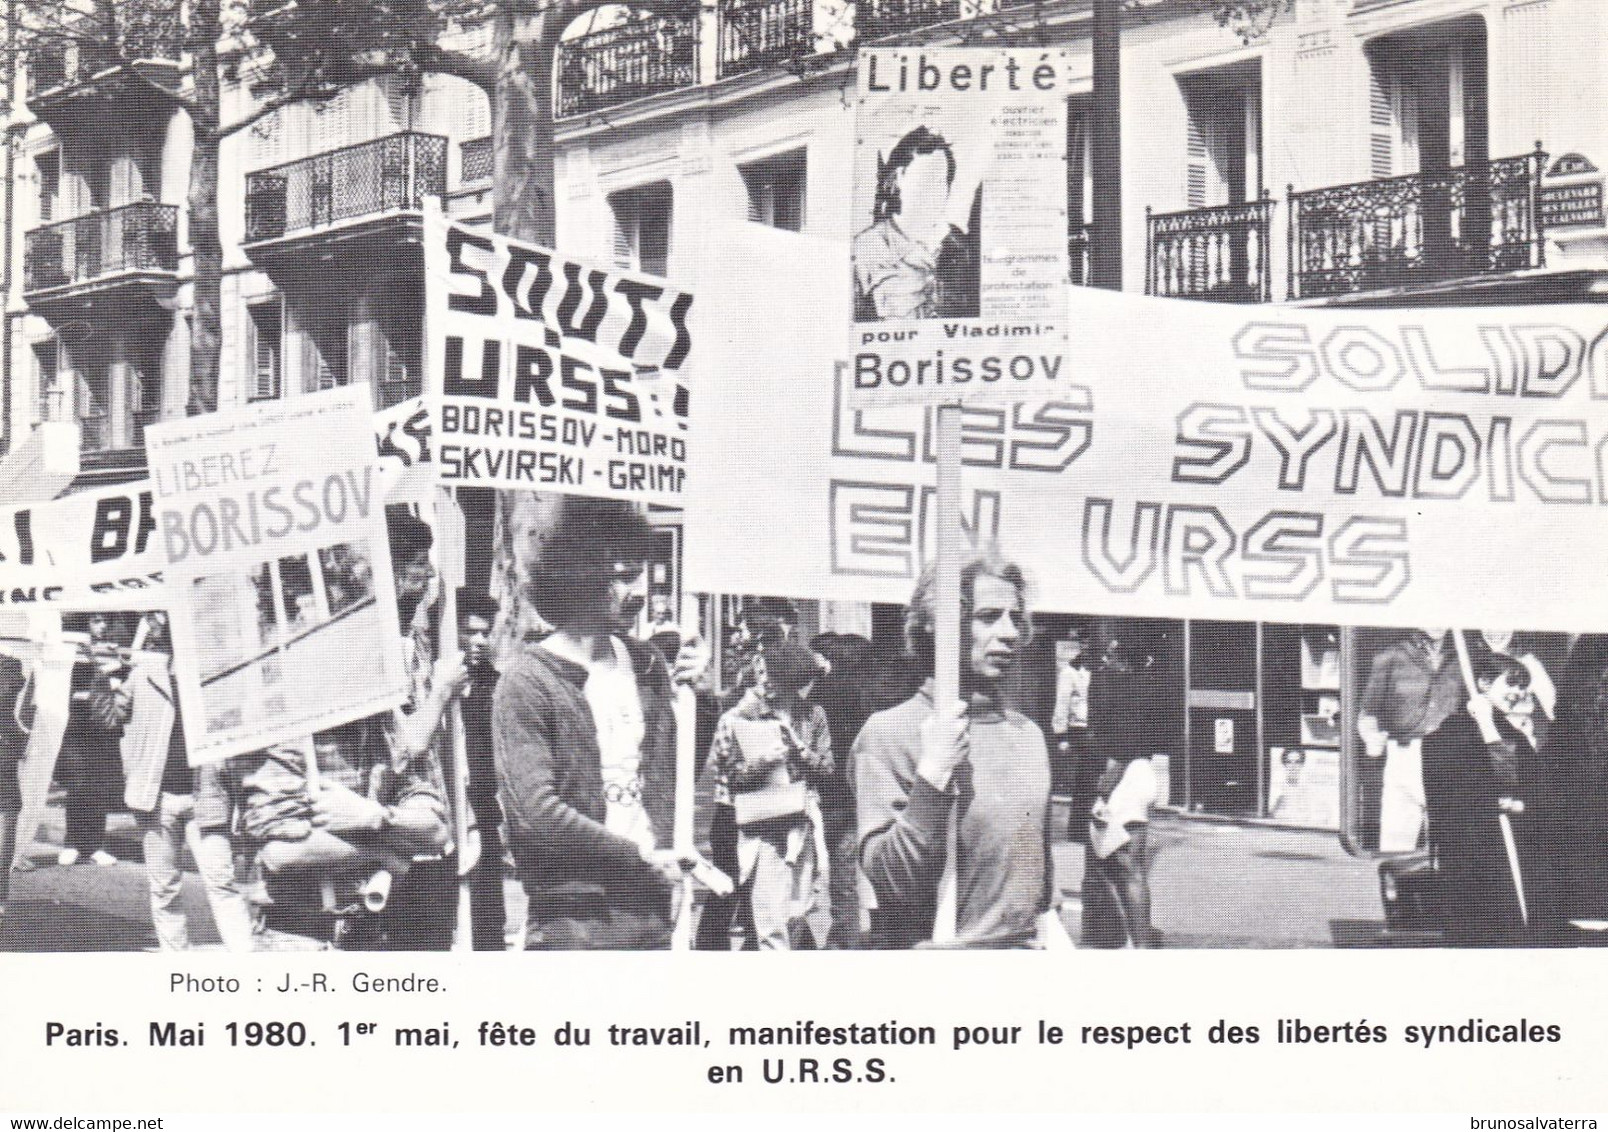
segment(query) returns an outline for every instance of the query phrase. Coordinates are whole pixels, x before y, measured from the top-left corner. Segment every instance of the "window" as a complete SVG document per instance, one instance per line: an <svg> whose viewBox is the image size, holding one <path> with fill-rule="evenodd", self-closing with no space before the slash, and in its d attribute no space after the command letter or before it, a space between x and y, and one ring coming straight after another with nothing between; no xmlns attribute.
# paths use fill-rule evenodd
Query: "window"
<svg viewBox="0 0 1608 1132"><path fill-rule="evenodd" d="M420 363L421 347L419 329L422 323L422 310L410 311L401 303L382 309L379 321L379 333L382 356L377 359L377 407L387 408L421 394Z"/></svg>
<svg viewBox="0 0 1608 1132"><path fill-rule="evenodd" d="M1261 189L1260 152L1260 64L1253 62L1183 77L1180 82L1188 116L1186 167L1184 190L1186 207L1194 209L1242 203L1257 198Z"/></svg>
<svg viewBox="0 0 1608 1132"><path fill-rule="evenodd" d="M246 323L249 379L248 400L253 401L276 399L282 395L282 357L283 343L281 303L276 299L249 304Z"/></svg>
<svg viewBox="0 0 1608 1132"><path fill-rule="evenodd" d="M104 364L90 364L79 368L76 376L75 409L80 429L81 449L86 452L101 451L113 447L113 433L109 412L110 392L109 375Z"/></svg>
<svg viewBox="0 0 1608 1132"><path fill-rule="evenodd" d="M59 383L59 346L54 338L33 345L36 377L36 387L39 399L38 418L40 422L60 421L63 408L62 402L64 392Z"/></svg>
<svg viewBox="0 0 1608 1132"><path fill-rule="evenodd" d="M806 151L801 149L739 167L747 188L749 221L776 228L796 232L802 231L805 218L807 172Z"/></svg>
<svg viewBox="0 0 1608 1132"><path fill-rule="evenodd" d="M48 223L56 218L60 208L61 178L60 152L56 149L39 154L36 160L39 182L39 215L42 222Z"/></svg>
<svg viewBox="0 0 1608 1132"><path fill-rule="evenodd" d="M616 193L609 197L615 220L614 259L620 266L659 276L667 276L671 239L672 191L668 183L659 183Z"/></svg>
<svg viewBox="0 0 1608 1132"><path fill-rule="evenodd" d="M1370 173L1374 178L1441 172L1461 166L1483 164L1488 158L1487 58L1484 24L1477 17L1378 39L1367 45L1370 68Z"/></svg>

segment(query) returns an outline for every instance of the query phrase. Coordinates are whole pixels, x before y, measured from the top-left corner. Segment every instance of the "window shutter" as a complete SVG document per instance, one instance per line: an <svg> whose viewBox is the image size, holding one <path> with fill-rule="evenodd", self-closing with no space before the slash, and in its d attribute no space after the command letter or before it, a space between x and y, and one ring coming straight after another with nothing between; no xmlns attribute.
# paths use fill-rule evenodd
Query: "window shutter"
<svg viewBox="0 0 1608 1132"><path fill-rule="evenodd" d="M1395 157L1396 111L1393 78L1377 61L1370 71L1370 173L1375 178L1391 177L1395 172Z"/></svg>
<svg viewBox="0 0 1608 1132"><path fill-rule="evenodd" d="M81 419L93 419L101 417L104 411L96 399L92 386L85 374L79 372L75 377L76 412Z"/></svg>
<svg viewBox="0 0 1608 1132"><path fill-rule="evenodd" d="M1202 122L1196 113L1191 112L1188 121L1186 180L1186 207L1193 209L1204 207L1207 202L1208 169L1207 144Z"/></svg>
<svg viewBox="0 0 1608 1132"><path fill-rule="evenodd" d="M668 260L671 236L671 198L667 190L647 197L643 201L639 218L638 249L638 268L649 275L668 276Z"/></svg>
<svg viewBox="0 0 1608 1132"><path fill-rule="evenodd" d="M58 209L58 201L61 187L60 180L60 150L53 150L40 155L36 161L39 177L39 211L41 221L48 223L53 220Z"/></svg>
<svg viewBox="0 0 1608 1132"><path fill-rule="evenodd" d="M635 195L621 194L615 198L613 207L615 220L613 257L616 264L621 267L635 270L639 265L639 215Z"/></svg>

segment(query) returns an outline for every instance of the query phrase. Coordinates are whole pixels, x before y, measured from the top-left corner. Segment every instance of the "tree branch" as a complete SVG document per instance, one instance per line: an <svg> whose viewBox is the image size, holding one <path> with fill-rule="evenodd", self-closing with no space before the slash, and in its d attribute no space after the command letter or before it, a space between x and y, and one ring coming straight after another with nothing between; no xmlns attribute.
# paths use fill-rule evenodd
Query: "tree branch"
<svg viewBox="0 0 1608 1132"><path fill-rule="evenodd" d="M433 44L421 44L414 51L414 57L421 69L436 73L454 76L472 83L490 95L494 95L497 81L497 66L494 60Z"/></svg>
<svg viewBox="0 0 1608 1132"><path fill-rule="evenodd" d="M292 89L260 103L251 113L226 125L220 125L215 135L221 140L246 129L281 109L305 101L313 101L332 96L336 91L315 84L309 80L305 80Z"/></svg>

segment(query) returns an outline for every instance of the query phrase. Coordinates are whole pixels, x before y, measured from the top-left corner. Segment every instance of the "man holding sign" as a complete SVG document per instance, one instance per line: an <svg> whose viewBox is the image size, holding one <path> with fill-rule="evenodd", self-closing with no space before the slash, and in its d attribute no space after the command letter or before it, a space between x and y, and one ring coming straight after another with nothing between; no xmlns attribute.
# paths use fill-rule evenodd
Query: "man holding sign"
<svg viewBox="0 0 1608 1132"><path fill-rule="evenodd" d="M503 674L494 696L493 740L509 840L529 902L528 949L661 949L671 942L671 893L684 874L671 844L675 794L676 730L669 673L657 649L631 638L631 628L645 601L651 530L642 515L623 502L568 496L531 567L526 596L555 631L538 647L527 651Z"/></svg>
<svg viewBox="0 0 1608 1132"><path fill-rule="evenodd" d="M868 946L894 948L915 946L933 935L949 839L955 845L956 947L1019 947L1034 941L1040 915L1049 909L1054 891L1048 832L1050 773L1047 746L1038 725L1003 705L1004 684L1031 635L1024 575L1019 567L992 551L975 555L961 567L961 703L935 705L932 679L905 703L872 716L861 732L854 750L861 866L876 895ZM916 586L906 617L907 644L918 665L934 671L935 572L930 566Z"/></svg>

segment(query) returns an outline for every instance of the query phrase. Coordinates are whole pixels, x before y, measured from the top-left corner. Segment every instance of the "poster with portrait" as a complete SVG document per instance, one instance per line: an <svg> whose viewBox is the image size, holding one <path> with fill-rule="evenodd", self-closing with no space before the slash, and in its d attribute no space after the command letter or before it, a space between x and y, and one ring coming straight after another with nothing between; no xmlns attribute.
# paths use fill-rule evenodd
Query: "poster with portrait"
<svg viewBox="0 0 1608 1132"><path fill-rule="evenodd" d="M1059 51L992 48L867 48L860 55L852 196L852 314L849 353L855 404L876 404L1041 398L1071 383L1067 366L1064 291L1069 279L1066 207L1067 60Z"/></svg>
<svg viewBox="0 0 1608 1132"><path fill-rule="evenodd" d="M355 386L154 426L147 433L157 504L157 521L171 595L176 673L190 763L201 764L304 735L399 704L408 684L399 650L387 646L399 637L393 576L386 534L383 479L375 458L374 429L366 387Z"/></svg>

